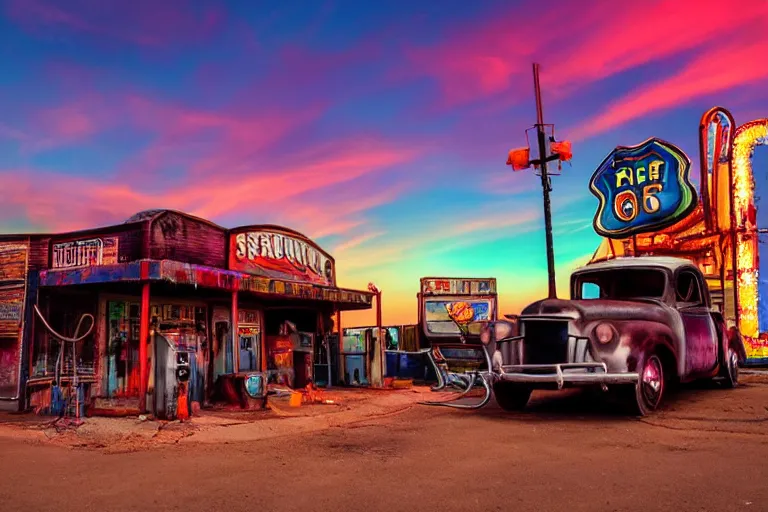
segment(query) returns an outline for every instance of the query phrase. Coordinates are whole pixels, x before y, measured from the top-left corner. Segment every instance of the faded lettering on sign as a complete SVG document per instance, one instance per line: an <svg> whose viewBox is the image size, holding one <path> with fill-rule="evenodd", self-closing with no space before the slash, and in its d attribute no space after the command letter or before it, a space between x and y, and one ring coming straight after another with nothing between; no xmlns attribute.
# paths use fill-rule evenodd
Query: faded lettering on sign
<svg viewBox="0 0 768 512"><path fill-rule="evenodd" d="M114 264L118 262L118 238L99 238L59 243L53 245L52 256L52 268L57 269L63 269Z"/></svg>
<svg viewBox="0 0 768 512"><path fill-rule="evenodd" d="M283 233L267 231L255 231L246 233L238 233L233 237L230 267L248 272L263 271L268 275L272 276L276 273L289 276L294 280L302 281L332 286L334 282L334 275L333 263L329 256L305 240Z"/></svg>
<svg viewBox="0 0 768 512"><path fill-rule="evenodd" d="M496 280L492 278L490 279L466 279L444 278L421 278L421 289L423 294L428 295L492 295L496 293Z"/></svg>

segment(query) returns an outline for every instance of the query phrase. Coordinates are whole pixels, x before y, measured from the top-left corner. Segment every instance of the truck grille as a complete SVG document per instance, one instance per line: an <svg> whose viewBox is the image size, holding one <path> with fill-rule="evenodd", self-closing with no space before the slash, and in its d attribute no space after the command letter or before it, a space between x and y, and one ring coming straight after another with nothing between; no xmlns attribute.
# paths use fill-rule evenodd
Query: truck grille
<svg viewBox="0 0 768 512"><path fill-rule="evenodd" d="M539 320L533 321L523 321L524 332L523 347L523 364L559 364L568 362L568 321Z"/></svg>

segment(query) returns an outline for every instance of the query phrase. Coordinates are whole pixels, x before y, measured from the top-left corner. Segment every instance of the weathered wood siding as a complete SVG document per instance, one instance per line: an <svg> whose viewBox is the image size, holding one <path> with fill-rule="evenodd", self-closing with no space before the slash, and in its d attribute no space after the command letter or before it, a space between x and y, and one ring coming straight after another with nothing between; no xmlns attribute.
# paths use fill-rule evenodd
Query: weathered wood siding
<svg viewBox="0 0 768 512"><path fill-rule="evenodd" d="M166 259L221 268L226 268L227 233L224 229L200 220L169 211L164 213L153 220L150 227L150 258L159 260Z"/></svg>
<svg viewBox="0 0 768 512"><path fill-rule="evenodd" d="M49 258L50 238L48 235L43 237L35 237L30 240L29 259L29 271L37 271L42 270L48 267Z"/></svg>

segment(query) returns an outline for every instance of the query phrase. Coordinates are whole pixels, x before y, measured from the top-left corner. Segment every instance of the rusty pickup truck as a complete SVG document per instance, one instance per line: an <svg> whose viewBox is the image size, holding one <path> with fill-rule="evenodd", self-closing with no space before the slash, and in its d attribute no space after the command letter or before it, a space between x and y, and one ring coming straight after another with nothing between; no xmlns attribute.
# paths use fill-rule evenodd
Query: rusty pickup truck
<svg viewBox="0 0 768 512"><path fill-rule="evenodd" d="M482 338L489 357L489 378L498 404L505 410L520 410L526 406L533 389L558 389L577 386L597 386L605 390L616 389L637 414L646 415L659 407L670 384L701 379L717 379L727 388L738 384L739 366L746 356L741 337L735 329L728 329L721 313L711 308L710 295L702 273L691 261L677 258L648 256L616 259L584 266L571 275L571 300L553 299L541 300L527 306L515 320L519 325L519 336L494 337L492 325ZM498 323L494 330L510 332Z"/></svg>

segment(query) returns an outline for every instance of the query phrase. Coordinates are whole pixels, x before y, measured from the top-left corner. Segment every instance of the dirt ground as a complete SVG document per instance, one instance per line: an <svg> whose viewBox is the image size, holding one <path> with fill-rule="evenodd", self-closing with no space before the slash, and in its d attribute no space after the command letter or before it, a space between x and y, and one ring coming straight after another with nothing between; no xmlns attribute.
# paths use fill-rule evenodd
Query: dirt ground
<svg viewBox="0 0 768 512"><path fill-rule="evenodd" d="M343 405L283 408L267 413L209 413L187 424L90 418L77 430L41 428L39 418L4 417L0 422L0 510L307 510L426 511L435 510L596 511L601 510L768 511L768 376L748 375L739 389L683 388L670 397L665 409L644 420L622 416L612 405L581 392L536 392L527 412L506 414L493 404L478 412L419 406L416 401L436 395L423 389L393 392L341 393L337 399Z"/></svg>

